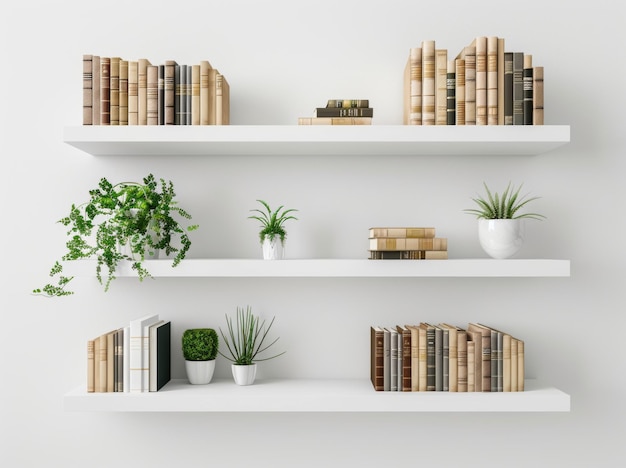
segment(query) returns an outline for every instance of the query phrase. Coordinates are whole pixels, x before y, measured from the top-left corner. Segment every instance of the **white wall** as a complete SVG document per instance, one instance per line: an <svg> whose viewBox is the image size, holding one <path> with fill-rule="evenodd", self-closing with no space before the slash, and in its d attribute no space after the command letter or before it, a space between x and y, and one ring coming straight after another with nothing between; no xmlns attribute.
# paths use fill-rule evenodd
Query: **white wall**
<svg viewBox="0 0 626 468"><path fill-rule="evenodd" d="M397 462L446 466L611 466L625 460L623 453L625 375L622 357L625 255L622 247L625 155L623 124L624 28L617 2L601 0L581 5L564 0L415 2L386 0L293 2L287 0L200 2L141 1L71 2L4 2L0 16L2 40L1 83L2 247L1 417L3 466L58 467L211 465L234 466L387 466ZM540 157L354 157L266 158L280 167L278 171L253 158L95 158L62 143L62 127L81 124L81 59L83 53L186 63L208 60L230 80L232 124L293 124L330 98L369 98L376 110L375 124L401 124L402 73L409 48L431 38L454 54L478 35L505 36L507 49L533 53L535 65L545 65L546 124L571 124L572 143ZM368 376L368 326L419 321L488 322L526 339L527 373L572 394L571 414L255 414L111 414L63 412L62 395L85 380L85 341L153 309L172 321L175 342L187 326L223 326L223 315L246 303L266 316L277 315L276 330L287 355L262 365L261 376ZM64 230L55 222L104 175L114 180L136 179L150 172L174 181L181 202L200 224L190 257L258 256L256 224L246 218L257 197L299 208L300 221L289 226L289 255L296 257L362 257L367 227L377 225L433 225L450 240L450 257L484 256L476 241L474 219L462 213L485 179L492 187L515 181L543 198L534 206L549 218L529 225L530 239L520 256L572 259L572 278L543 279L307 280L204 280L160 279L142 284L119 279L105 295L93 279L75 279L76 296L52 300L31 296L28 291L46 281L48 268L63 251ZM174 350L174 377L183 378L182 357ZM226 362L218 362L218 376L226 376Z"/></svg>

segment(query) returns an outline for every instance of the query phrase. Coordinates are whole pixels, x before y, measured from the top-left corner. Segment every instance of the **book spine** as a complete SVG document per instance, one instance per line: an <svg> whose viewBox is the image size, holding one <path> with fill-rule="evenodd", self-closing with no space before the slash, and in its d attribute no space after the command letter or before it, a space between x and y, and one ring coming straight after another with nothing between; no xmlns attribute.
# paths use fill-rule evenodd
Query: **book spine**
<svg viewBox="0 0 626 468"><path fill-rule="evenodd" d="M436 49L435 54L435 82L436 86L435 95L435 125L447 125L447 56L447 49Z"/></svg>
<svg viewBox="0 0 626 468"><path fill-rule="evenodd" d="M98 337L95 347L95 357L96 361L95 374L96 372L95 381L95 392L107 392L107 339L105 334Z"/></svg>
<svg viewBox="0 0 626 468"><path fill-rule="evenodd" d="M513 125L524 125L523 96L524 91L523 86L523 74L524 54L521 52L514 52L513 55Z"/></svg>
<svg viewBox="0 0 626 468"><path fill-rule="evenodd" d="M419 336L418 341L418 358L419 362L418 369L418 391L427 391L427 386L428 381L427 377L428 375L427 362L427 351L428 347L426 330L423 326L419 326L418 333Z"/></svg>
<svg viewBox="0 0 626 468"><path fill-rule="evenodd" d="M412 385L412 378L411 367L412 359L411 336L411 330L406 327L397 326L398 332L401 338L402 360L402 380L401 391L411 391Z"/></svg>
<svg viewBox="0 0 626 468"><path fill-rule="evenodd" d="M162 64L158 65L157 90L157 105L158 103L157 119L158 125L165 125L165 66Z"/></svg>
<svg viewBox="0 0 626 468"><path fill-rule="evenodd" d="M491 36L487 38L487 121L487 125L498 125L499 104L498 99L498 37Z"/></svg>
<svg viewBox="0 0 626 468"><path fill-rule="evenodd" d="M331 108L365 108L369 107L369 100L365 99L328 99L326 107Z"/></svg>
<svg viewBox="0 0 626 468"><path fill-rule="evenodd" d="M487 37L481 36L476 39L476 117L475 121L476 125L487 125L487 46Z"/></svg>
<svg viewBox="0 0 626 468"><path fill-rule="evenodd" d="M298 125L372 125L372 117L298 117Z"/></svg>
<svg viewBox="0 0 626 468"><path fill-rule="evenodd" d="M476 352L476 342L471 339L468 332L467 339L468 337L467 344L467 392L473 392L477 391L476 384Z"/></svg>
<svg viewBox="0 0 626 468"><path fill-rule="evenodd" d="M191 125L200 125L200 64L196 65L192 65L191 82Z"/></svg>
<svg viewBox="0 0 626 468"><path fill-rule="evenodd" d="M158 85L158 66L154 65L148 65L146 71L146 125L158 125L159 114Z"/></svg>
<svg viewBox="0 0 626 468"><path fill-rule="evenodd" d="M100 57L94 54L92 57L92 125L100 125L101 121L101 96L100 87L101 85L100 80L101 66Z"/></svg>
<svg viewBox="0 0 626 468"><path fill-rule="evenodd" d="M465 125L476 125L477 113L477 60L476 47L470 47L465 48L467 49L465 56Z"/></svg>
<svg viewBox="0 0 626 468"><path fill-rule="evenodd" d="M518 365L519 361L518 356L518 346L519 342L516 338L511 338L511 362L510 385L510 391L517 392L518 384Z"/></svg>
<svg viewBox="0 0 626 468"><path fill-rule="evenodd" d="M455 59L455 82L456 86L455 95L456 110L455 114L456 120L456 125L465 125L465 63L465 59Z"/></svg>
<svg viewBox="0 0 626 468"><path fill-rule="evenodd" d="M434 349L435 357L434 355L435 367L435 391L443 391L443 380L444 376L443 359L443 335L442 331L439 327L433 326L434 340Z"/></svg>
<svg viewBox="0 0 626 468"><path fill-rule="evenodd" d="M123 356L124 348L124 329L120 327L115 333L114 339L115 353L114 351L115 359L115 392L124 392L124 354Z"/></svg>
<svg viewBox="0 0 626 468"><path fill-rule="evenodd" d="M130 328L131 327L127 326L123 328L123 387L124 392L130 392Z"/></svg>
<svg viewBox="0 0 626 468"><path fill-rule="evenodd" d="M437 376L436 369L436 364L435 329L431 326L426 325L426 337L427 347L426 352L427 382L426 391L436 391L436 380Z"/></svg>
<svg viewBox="0 0 626 468"><path fill-rule="evenodd" d="M138 125L147 125L147 76L148 66L151 65L148 59L142 58L138 60Z"/></svg>
<svg viewBox="0 0 626 468"><path fill-rule="evenodd" d="M383 367L384 373L383 375L384 391L390 391L391 385L391 351L390 334L388 329L383 329Z"/></svg>
<svg viewBox="0 0 626 468"><path fill-rule="evenodd" d="M119 125L128 125L128 75L129 77L128 60L120 60L120 67L119 90Z"/></svg>
<svg viewBox="0 0 626 468"><path fill-rule="evenodd" d="M107 345L107 373L106 392L115 392L115 344L114 342L115 332L110 332L106 335Z"/></svg>
<svg viewBox="0 0 626 468"><path fill-rule="evenodd" d="M138 61L129 61L128 66L128 125L138 125Z"/></svg>
<svg viewBox="0 0 626 468"><path fill-rule="evenodd" d="M314 113L315 117L373 117L373 108L316 108ZM221 75L217 75L220 77L218 92L218 97L221 92Z"/></svg>
<svg viewBox="0 0 626 468"><path fill-rule="evenodd" d="M442 358L443 372L442 391L450 391L450 342L449 340L450 336L448 328L441 328L442 336Z"/></svg>
<svg viewBox="0 0 626 468"><path fill-rule="evenodd" d="M435 40L427 40L422 42L422 72L423 76L422 81L422 125L435 125L435 92L436 88L435 77Z"/></svg>
<svg viewBox="0 0 626 468"><path fill-rule="evenodd" d="M467 335L465 330L459 329L461 330L457 330L457 392L468 392L468 363L467 340Z"/></svg>
<svg viewBox="0 0 626 468"><path fill-rule="evenodd" d="M513 125L513 52L505 52L504 57L504 92L503 97L504 121L504 125Z"/></svg>
<svg viewBox="0 0 626 468"><path fill-rule="evenodd" d="M446 79L446 125L456 125L456 103L455 96L456 88L455 75L456 77L455 68L455 61L453 60L448 61Z"/></svg>
<svg viewBox="0 0 626 468"><path fill-rule="evenodd" d="M397 238L393 237L389 238L369 238L370 244L369 250L393 251L416 250L447 250L447 238Z"/></svg>
<svg viewBox="0 0 626 468"><path fill-rule="evenodd" d="M95 375L95 356L94 351L95 347L94 340L88 340L87 345L87 383L86 387L89 394L95 391L95 383L94 379Z"/></svg>
<svg viewBox="0 0 626 468"><path fill-rule="evenodd" d="M517 371L517 391L525 391L525 353L524 349L525 345L523 340L518 340L518 348Z"/></svg>
<svg viewBox="0 0 626 468"><path fill-rule="evenodd" d="M504 38L498 38L498 44L497 65L498 69L497 73L498 77L498 94L497 92L498 100L498 125L504 125L504 69L505 42Z"/></svg>
<svg viewBox="0 0 626 468"><path fill-rule="evenodd" d="M176 90L176 84L175 80L176 74L176 67L177 65L175 61L165 61L165 75L164 79L165 83L164 96L164 113L165 111L164 122L165 125L175 125L175 112Z"/></svg>
<svg viewBox="0 0 626 468"><path fill-rule="evenodd" d="M411 336L411 391L419 391L419 328L415 326L411 326L407 325L406 327L409 329Z"/></svg>
<svg viewBox="0 0 626 468"><path fill-rule="evenodd" d="M193 100L192 89L192 76L193 66L188 64L186 75L185 98L185 125L192 125L192 104Z"/></svg>
<svg viewBox="0 0 626 468"><path fill-rule="evenodd" d="M119 125L119 90L120 68L120 57L112 57L110 60L110 125Z"/></svg>
<svg viewBox="0 0 626 468"><path fill-rule="evenodd" d="M533 125L544 125L544 66L535 66L533 72L533 79L534 83L533 88Z"/></svg>
<svg viewBox="0 0 626 468"><path fill-rule="evenodd" d="M524 125L533 125L533 76L532 55L524 55L523 76L523 113Z"/></svg>
<svg viewBox="0 0 626 468"><path fill-rule="evenodd" d="M422 82L423 78L422 73L422 47L417 48L411 48L409 57L410 63L410 83L409 118L408 125L422 125L423 106L422 97Z"/></svg>
<svg viewBox="0 0 626 468"><path fill-rule="evenodd" d="M399 356L398 349L398 334L396 330L390 328L389 332L390 344L390 391L398 391L398 365L399 361L398 356Z"/></svg>
<svg viewBox="0 0 626 468"><path fill-rule="evenodd" d="M100 60L101 67L100 68L100 125L110 125L110 57L101 57Z"/></svg>
<svg viewBox="0 0 626 468"><path fill-rule="evenodd" d="M431 227L390 227L386 228L382 227L369 228L369 237L372 238L435 238L435 228Z"/></svg>
<svg viewBox="0 0 626 468"><path fill-rule="evenodd" d="M83 116L82 121L83 125L93 125L93 108L92 104L93 94L93 72L92 68L93 64L93 55L84 54L82 59L83 65Z"/></svg>

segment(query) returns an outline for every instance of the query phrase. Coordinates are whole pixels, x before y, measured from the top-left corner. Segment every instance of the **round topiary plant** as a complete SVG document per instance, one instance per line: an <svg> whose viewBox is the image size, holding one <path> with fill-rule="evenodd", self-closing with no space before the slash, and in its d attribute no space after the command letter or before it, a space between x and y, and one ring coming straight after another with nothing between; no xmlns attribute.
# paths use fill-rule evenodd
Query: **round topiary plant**
<svg viewBox="0 0 626 468"><path fill-rule="evenodd" d="M195 329L189 329L185 330L182 336L182 346L184 359L190 361L201 361L214 360L218 352L219 343L218 336L215 330L210 328L199 328Z"/></svg>

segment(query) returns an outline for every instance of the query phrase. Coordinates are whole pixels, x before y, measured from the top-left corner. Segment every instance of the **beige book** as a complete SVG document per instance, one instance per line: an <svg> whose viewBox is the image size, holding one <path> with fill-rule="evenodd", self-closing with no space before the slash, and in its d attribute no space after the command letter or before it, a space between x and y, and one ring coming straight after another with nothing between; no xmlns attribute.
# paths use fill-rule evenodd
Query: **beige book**
<svg viewBox="0 0 626 468"><path fill-rule="evenodd" d="M200 62L200 94L199 98L200 106L200 125L209 125L210 120L209 115L209 102L210 98L209 79L209 70L213 68L208 61L204 60Z"/></svg>
<svg viewBox="0 0 626 468"><path fill-rule="evenodd" d="M422 82L422 125L435 125L435 92L436 88L435 71L435 40L426 40L422 42L422 71L423 75Z"/></svg>
<svg viewBox="0 0 626 468"><path fill-rule="evenodd" d="M455 113L456 125L466 125L465 116L465 60L457 58L455 61L455 82L456 86L455 93Z"/></svg>
<svg viewBox="0 0 626 468"><path fill-rule="evenodd" d="M474 41L476 49L476 125L487 125L487 47L488 49L487 37L483 36L479 36Z"/></svg>
<svg viewBox="0 0 626 468"><path fill-rule="evenodd" d="M544 125L544 66L535 66L533 73L533 125Z"/></svg>
<svg viewBox="0 0 626 468"><path fill-rule="evenodd" d="M504 58L505 48L505 38L498 38L498 52L497 56L498 76L498 125L504 125L504 95L505 81L504 77L505 71L505 62Z"/></svg>
<svg viewBox="0 0 626 468"><path fill-rule="evenodd" d="M158 66L152 65L148 65L146 72L146 125L158 125Z"/></svg>
<svg viewBox="0 0 626 468"><path fill-rule="evenodd" d="M435 81L436 85L435 96L435 125L447 125L447 83L448 59L447 49L436 49L435 54Z"/></svg>
<svg viewBox="0 0 626 468"><path fill-rule="evenodd" d="M128 125L128 72L129 74L128 65L128 60L120 60L119 97L119 125Z"/></svg>
<svg viewBox="0 0 626 468"><path fill-rule="evenodd" d="M492 36L487 38L487 121L487 125L498 125L498 114L499 110L498 95L498 37Z"/></svg>
<svg viewBox="0 0 626 468"><path fill-rule="evenodd" d="M129 61L128 66L128 125L138 125L139 120L138 119L138 61Z"/></svg>
<svg viewBox="0 0 626 468"><path fill-rule="evenodd" d="M381 237L386 238L435 238L435 227L373 227L369 229L369 238L376 238Z"/></svg>
<svg viewBox="0 0 626 468"><path fill-rule="evenodd" d="M375 237L369 239L369 250L433 250L438 251L443 250L447 250L447 238L399 238L391 237L387 238Z"/></svg>
<svg viewBox="0 0 626 468"><path fill-rule="evenodd" d="M408 106L408 112L406 112L405 123L409 125L422 125L422 83L423 79L422 68L422 47L416 47L410 48L409 55L405 69L405 81L404 85L405 93L405 106Z"/></svg>
<svg viewBox="0 0 626 468"><path fill-rule="evenodd" d="M147 74L148 66L151 65L150 60L141 57L138 61L138 103L137 107L138 119L138 125L147 125Z"/></svg>
<svg viewBox="0 0 626 468"><path fill-rule="evenodd" d="M449 387L449 392L458 392L458 331L459 331L458 327L449 324L443 323L438 325L448 330L449 337L448 341L449 347L448 361L449 365L448 369Z"/></svg>
<svg viewBox="0 0 626 468"><path fill-rule="evenodd" d="M519 349L518 348L519 341L513 337L511 340L511 360L510 391L517 391L518 385L518 362L519 364L518 353Z"/></svg>
<svg viewBox="0 0 626 468"><path fill-rule="evenodd" d="M200 125L200 115L201 111L200 96L200 65L192 65L191 70L192 75L191 76L191 97L192 95L191 104L191 125Z"/></svg>
<svg viewBox="0 0 626 468"><path fill-rule="evenodd" d="M478 391L476 388L476 367L475 363L476 359L476 342L472 338L471 334L468 331L467 336L467 392L473 392Z"/></svg>

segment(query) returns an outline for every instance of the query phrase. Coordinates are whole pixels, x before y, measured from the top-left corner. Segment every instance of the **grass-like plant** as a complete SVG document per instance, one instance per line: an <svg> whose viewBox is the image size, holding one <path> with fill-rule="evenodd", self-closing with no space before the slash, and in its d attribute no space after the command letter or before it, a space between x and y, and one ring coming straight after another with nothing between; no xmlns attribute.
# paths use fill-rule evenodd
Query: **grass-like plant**
<svg viewBox="0 0 626 468"><path fill-rule="evenodd" d="M191 361L205 361L215 359L217 355L219 347L219 341L218 336L215 330L211 328L197 328L195 329L189 329L185 330L182 336L182 347L184 359Z"/></svg>
<svg viewBox="0 0 626 468"><path fill-rule="evenodd" d="M225 335L220 326L220 332L229 354L227 355L218 350L218 353L230 361L237 365L250 365L258 361L265 361L279 356L285 353L285 352L262 358L256 356L265 351L277 342L279 338L277 338L267 345L268 334L274 322L275 316L266 327L266 321L261 319L253 314L250 305L245 309L237 307L237 313L235 319L226 315L228 335Z"/></svg>
<svg viewBox="0 0 626 468"><path fill-rule="evenodd" d="M284 209L283 204L277 210L272 210L267 202L260 200L256 200L262 204L265 210L255 209L249 211L258 213L258 215L249 216L249 219L254 219L262 223L262 229L259 233L260 242L263 243L265 239L273 240L277 235L283 244L287 233L284 228L284 223L291 219L298 220L295 216L288 214L299 210L293 209Z"/></svg>
<svg viewBox="0 0 626 468"><path fill-rule="evenodd" d="M487 198L482 197L472 198L479 208L471 209L466 209L463 211L474 215L478 218L491 219L509 219L528 218L540 220L546 216L536 213L520 213L519 210L530 202L541 197L534 197L528 198L526 194L520 197L521 184L517 189L509 183L506 189L501 195L496 192L492 193L487 184L483 182L487 194Z"/></svg>
<svg viewBox="0 0 626 468"><path fill-rule="evenodd" d="M141 182L124 182L113 185L106 178L102 178L96 188L89 191L90 200L80 205L72 204L69 215L58 221L69 229L66 234L70 239L66 242L67 252L61 259L67 261L92 258L96 258L96 277L106 292L115 276L116 268L121 261L129 259L140 280L151 276L144 264L145 255L161 250L167 255L175 253L172 266L177 266L184 257L192 244L187 232L197 229L198 225L190 225L184 228L172 215L177 215L184 219L191 219L191 215L177 205L173 183L160 178L160 182L151 173ZM58 277L57 285L48 284L41 288L34 289L33 293L48 296L66 296L74 293L65 289L72 277L63 276L63 267L58 260L50 271L50 277ZM130 248L130 252L125 254L121 248L124 244Z"/></svg>

